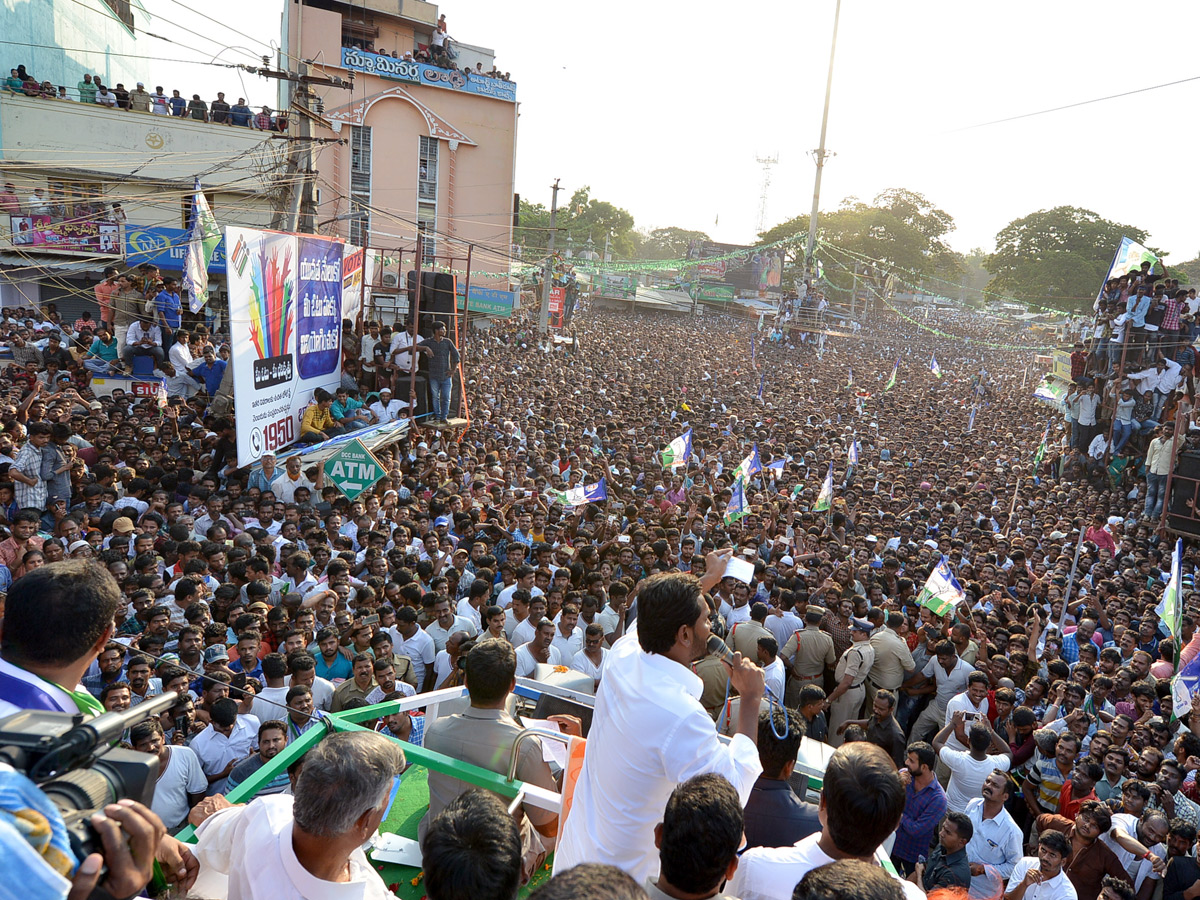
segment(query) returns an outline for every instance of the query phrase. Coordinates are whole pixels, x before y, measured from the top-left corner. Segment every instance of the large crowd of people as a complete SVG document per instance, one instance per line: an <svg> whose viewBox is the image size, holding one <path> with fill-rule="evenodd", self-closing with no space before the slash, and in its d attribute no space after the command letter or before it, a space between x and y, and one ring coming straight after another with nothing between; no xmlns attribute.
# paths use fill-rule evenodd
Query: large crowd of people
<svg viewBox="0 0 1200 900"><path fill-rule="evenodd" d="M379 454L389 474L352 503L302 459L238 461L232 419L212 402L220 376L161 405L156 398L92 397L84 361L40 311L0 320L14 357L0 413L0 580L8 592L0 655L0 716L19 708L119 710L174 690L178 702L127 737L163 760L153 811L165 832L204 821L194 855L164 837L161 853L185 881L211 865L254 897L256 879L294 878L288 859L249 872L254 842L280 834L277 794L294 794L293 858L313 879L372 878L357 849L379 823L382 784L405 763L384 747L334 743L238 812L222 798L328 713L465 684L471 707L427 722L419 709L380 718L376 731L505 771L487 746L508 747L520 726L505 707L515 677L578 676L598 697L574 809L564 824L527 801L516 822L491 795L430 775L430 811L422 827L429 898L510 896L551 850L560 861L540 896L890 897L970 889L972 896L1124 900L1196 896L1200 700L1177 708L1171 676L1200 650L1194 545L1184 542L1181 633L1170 635L1160 609L1176 545L1158 525L1171 454L1193 443L1189 418L1170 411L1192 401L1190 379L1154 385L1165 395L1157 426L1094 460L1078 449L1103 431L1103 404L1084 422L1040 403L1022 377L1036 349L1024 332L992 328L970 313L940 313L936 332L878 306L855 332L821 339L743 319L581 310L572 318L573 341L546 344L521 314L420 357L444 365L460 349L468 425L414 431ZM377 322L347 333L344 390L316 400L314 417L338 430L404 414L411 354L433 342ZM186 341L191 360L217 361L219 340L180 330L174 301L117 275L169 345ZM819 805L791 786L802 737L831 751ZM950 610L921 600L922 586L943 560L965 593ZM562 774L531 749L520 779L555 792ZM361 769L338 816L329 813L330 779L347 778L338 747ZM1139 349L1153 369L1193 352L1176 336ZM662 450L690 432L690 451L665 468ZM1097 355L1076 374L1081 392L1096 391ZM568 506L572 489L604 483L596 499ZM728 664L710 631L737 653ZM84 608L77 581L99 598Z"/></svg>

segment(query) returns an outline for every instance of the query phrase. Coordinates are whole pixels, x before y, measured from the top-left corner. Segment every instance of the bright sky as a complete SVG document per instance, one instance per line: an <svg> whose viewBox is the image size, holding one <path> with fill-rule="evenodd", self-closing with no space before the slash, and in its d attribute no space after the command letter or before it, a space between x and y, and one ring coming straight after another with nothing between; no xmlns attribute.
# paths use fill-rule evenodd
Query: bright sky
<svg viewBox="0 0 1200 900"><path fill-rule="evenodd" d="M980 123L1200 75L1182 36L1200 32L1200 4L1190 0L1143 0L1133 14L1127 2L1054 3L1014 0L1002 4L936 0L845 0L842 9L827 147L836 154L825 168L821 208L834 209L848 195L867 200L890 186L918 191L951 214L959 226L949 239L955 249L992 248L995 234L1013 219L1043 208L1072 204L1148 231L1151 242L1179 263L1200 254L1200 225L1189 192L1200 122L1191 112L1200 96L1200 81L1013 122L972 129ZM835 0L771 1L751 7L706 0L608 3L460 0L442 5L452 37L496 49L498 67L513 74L521 104L516 190L529 200L550 203L549 185L558 176L567 194L586 183L596 196L628 209L642 229L673 225L703 230L719 240L748 244L756 236L762 172L754 157L778 154L768 198L766 227L809 210L814 169L810 151L817 146ZM202 7L211 17L267 42L278 41L278 0L208 0ZM178 0L145 0L157 17L152 30L170 36L177 24L260 53L264 45L185 11ZM187 65L188 82L228 87L236 74ZM274 85L244 75L251 102L274 102ZM1131 49L1139 39L1147 48L1139 58Z"/></svg>

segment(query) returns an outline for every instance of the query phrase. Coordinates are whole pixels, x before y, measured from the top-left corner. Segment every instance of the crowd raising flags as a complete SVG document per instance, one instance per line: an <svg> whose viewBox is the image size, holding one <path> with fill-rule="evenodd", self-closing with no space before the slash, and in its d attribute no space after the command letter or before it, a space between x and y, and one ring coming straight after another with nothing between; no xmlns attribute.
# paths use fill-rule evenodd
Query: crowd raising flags
<svg viewBox="0 0 1200 900"><path fill-rule="evenodd" d="M744 480L748 480L749 477L762 471L762 465L756 442L752 447L751 454L741 461L733 473L733 477L735 481Z"/></svg>
<svg viewBox="0 0 1200 900"><path fill-rule="evenodd" d="M965 599L965 591L950 569L944 557L930 575L917 599L918 604L928 608L937 616L944 616L950 613L957 605Z"/></svg>
<svg viewBox="0 0 1200 900"><path fill-rule="evenodd" d="M662 464L664 468L673 468L686 465L692 454L692 429L689 428L683 435L671 441L669 445L661 452Z"/></svg>
<svg viewBox="0 0 1200 900"><path fill-rule="evenodd" d="M891 374L884 388L885 392L889 390L895 385L897 378L900 359L897 358Z"/></svg>

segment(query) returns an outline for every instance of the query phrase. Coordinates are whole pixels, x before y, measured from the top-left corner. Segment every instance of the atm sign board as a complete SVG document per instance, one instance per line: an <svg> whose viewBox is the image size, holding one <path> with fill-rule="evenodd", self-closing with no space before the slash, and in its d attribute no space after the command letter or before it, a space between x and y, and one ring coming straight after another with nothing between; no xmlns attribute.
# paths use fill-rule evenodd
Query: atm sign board
<svg viewBox="0 0 1200 900"><path fill-rule="evenodd" d="M386 473L386 469L361 441L356 439L341 448L323 463L326 480L336 486L349 500L353 501L373 487Z"/></svg>

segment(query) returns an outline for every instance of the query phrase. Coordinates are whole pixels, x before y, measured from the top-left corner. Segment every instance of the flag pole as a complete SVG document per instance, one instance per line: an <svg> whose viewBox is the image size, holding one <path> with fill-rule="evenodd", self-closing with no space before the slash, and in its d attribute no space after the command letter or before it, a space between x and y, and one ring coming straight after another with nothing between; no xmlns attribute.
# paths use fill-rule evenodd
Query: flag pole
<svg viewBox="0 0 1200 900"><path fill-rule="evenodd" d="M1085 533L1081 519L1079 529L1080 533L1069 574L1068 583L1064 594L1062 611L1057 626L1060 636L1063 628L1074 583Z"/></svg>

